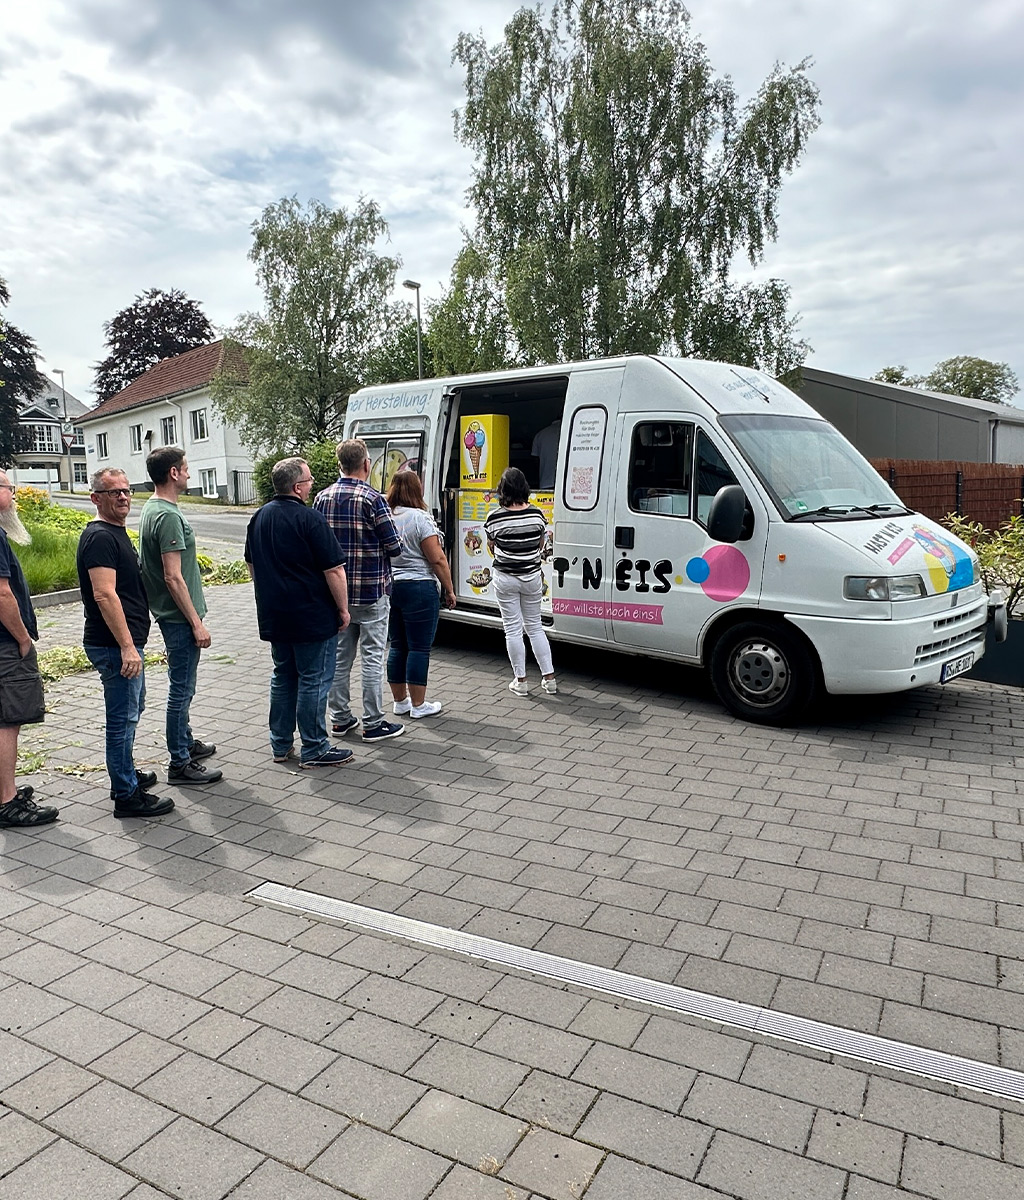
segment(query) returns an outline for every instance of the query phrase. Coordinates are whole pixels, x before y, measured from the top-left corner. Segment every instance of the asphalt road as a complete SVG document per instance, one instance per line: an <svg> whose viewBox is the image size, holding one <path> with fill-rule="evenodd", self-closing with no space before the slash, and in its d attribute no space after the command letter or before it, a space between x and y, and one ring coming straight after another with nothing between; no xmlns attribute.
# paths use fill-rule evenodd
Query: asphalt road
<svg viewBox="0 0 1024 1200"><path fill-rule="evenodd" d="M245 508L218 507L186 503L182 507L196 534L198 548L221 561L241 558L244 545L246 526L253 510ZM96 512L87 494L76 495L55 494L53 498L55 502L83 511ZM127 522L129 528L138 529L144 497L135 496Z"/></svg>

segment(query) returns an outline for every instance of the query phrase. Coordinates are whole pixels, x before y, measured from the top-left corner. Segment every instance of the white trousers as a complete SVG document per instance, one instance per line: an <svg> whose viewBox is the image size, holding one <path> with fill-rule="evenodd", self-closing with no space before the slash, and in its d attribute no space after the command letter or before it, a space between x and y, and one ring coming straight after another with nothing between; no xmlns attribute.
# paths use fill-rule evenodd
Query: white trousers
<svg viewBox="0 0 1024 1200"><path fill-rule="evenodd" d="M539 570L527 576L517 576L498 571L494 573L493 586L503 623L510 663L517 678L526 676L526 655L524 635L528 638L542 675L553 674L553 664L550 646L541 621L542 576Z"/></svg>

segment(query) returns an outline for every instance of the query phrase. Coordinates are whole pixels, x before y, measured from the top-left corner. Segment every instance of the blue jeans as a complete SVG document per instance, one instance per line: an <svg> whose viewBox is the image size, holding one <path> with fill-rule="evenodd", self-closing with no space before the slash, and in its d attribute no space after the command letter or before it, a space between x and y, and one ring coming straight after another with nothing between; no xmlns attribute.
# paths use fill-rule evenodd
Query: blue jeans
<svg viewBox="0 0 1024 1200"><path fill-rule="evenodd" d="M284 756L293 744L296 724L302 741L301 761L305 762L320 757L330 748L325 717L327 696L334 676L337 641L336 635L322 642L308 643L270 643L274 667L270 690L270 739L274 756Z"/></svg>
<svg viewBox="0 0 1024 1200"><path fill-rule="evenodd" d="M127 679L120 674L122 663L120 647L84 646L84 652L99 673L104 691L106 722L105 748L106 764L115 800L123 800L134 794L139 786L133 758L133 750L137 726L145 705L145 687L144 666L137 678ZM142 647L135 647L141 658L144 652Z"/></svg>
<svg viewBox="0 0 1024 1200"><path fill-rule="evenodd" d="M161 620L158 622L165 645L168 663L168 688L166 718L166 740L172 767L181 767L188 763L191 757L190 749L194 741L189 721L190 705L195 693L200 650L196 644L191 627L186 623Z"/></svg>
<svg viewBox="0 0 1024 1200"><path fill-rule="evenodd" d="M425 686L427 682L430 652L439 619L440 597L434 580L395 580L391 600L389 632L391 647L387 662L387 678L389 683Z"/></svg>
<svg viewBox="0 0 1024 1200"><path fill-rule="evenodd" d="M371 729L383 723L382 694L384 667L384 651L387 643L389 615L389 596L383 595L374 603L366 605L350 605L350 624L338 637L335 675L328 700L332 719L335 723L344 723L352 719L350 703L350 678L357 647L361 656L363 714L362 718L364 729Z"/></svg>

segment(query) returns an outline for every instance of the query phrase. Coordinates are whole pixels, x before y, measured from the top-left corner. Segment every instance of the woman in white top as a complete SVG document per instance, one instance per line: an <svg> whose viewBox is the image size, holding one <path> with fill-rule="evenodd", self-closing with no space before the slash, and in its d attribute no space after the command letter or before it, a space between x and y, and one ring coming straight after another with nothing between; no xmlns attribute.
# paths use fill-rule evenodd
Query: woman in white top
<svg viewBox="0 0 1024 1200"><path fill-rule="evenodd" d="M394 700L394 713L417 718L433 716L441 712L442 704L425 700L430 654L442 601L447 608L455 608L456 600L449 568L436 524L426 507L419 477L413 470L396 472L386 495L403 545L401 554L391 560L394 582L391 596L389 634L391 645L387 663L387 676Z"/></svg>

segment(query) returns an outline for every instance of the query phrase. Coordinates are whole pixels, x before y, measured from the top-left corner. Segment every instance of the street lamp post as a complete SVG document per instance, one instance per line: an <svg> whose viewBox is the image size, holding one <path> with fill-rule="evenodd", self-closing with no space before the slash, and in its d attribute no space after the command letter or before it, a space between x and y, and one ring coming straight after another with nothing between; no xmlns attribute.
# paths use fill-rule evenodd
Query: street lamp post
<svg viewBox="0 0 1024 1200"><path fill-rule="evenodd" d="M73 427L68 421L66 401L66 393L64 379L64 370L53 368L54 373L61 377L62 407L63 420L61 430L62 439L67 457L68 483L70 493L74 495L74 480L71 450L74 438Z"/></svg>
<svg viewBox="0 0 1024 1200"><path fill-rule="evenodd" d="M404 280L402 287L415 291L416 299L416 319L417 353L418 378L423 379L422 339L421 326L420 293L420 283L412 280Z"/></svg>

